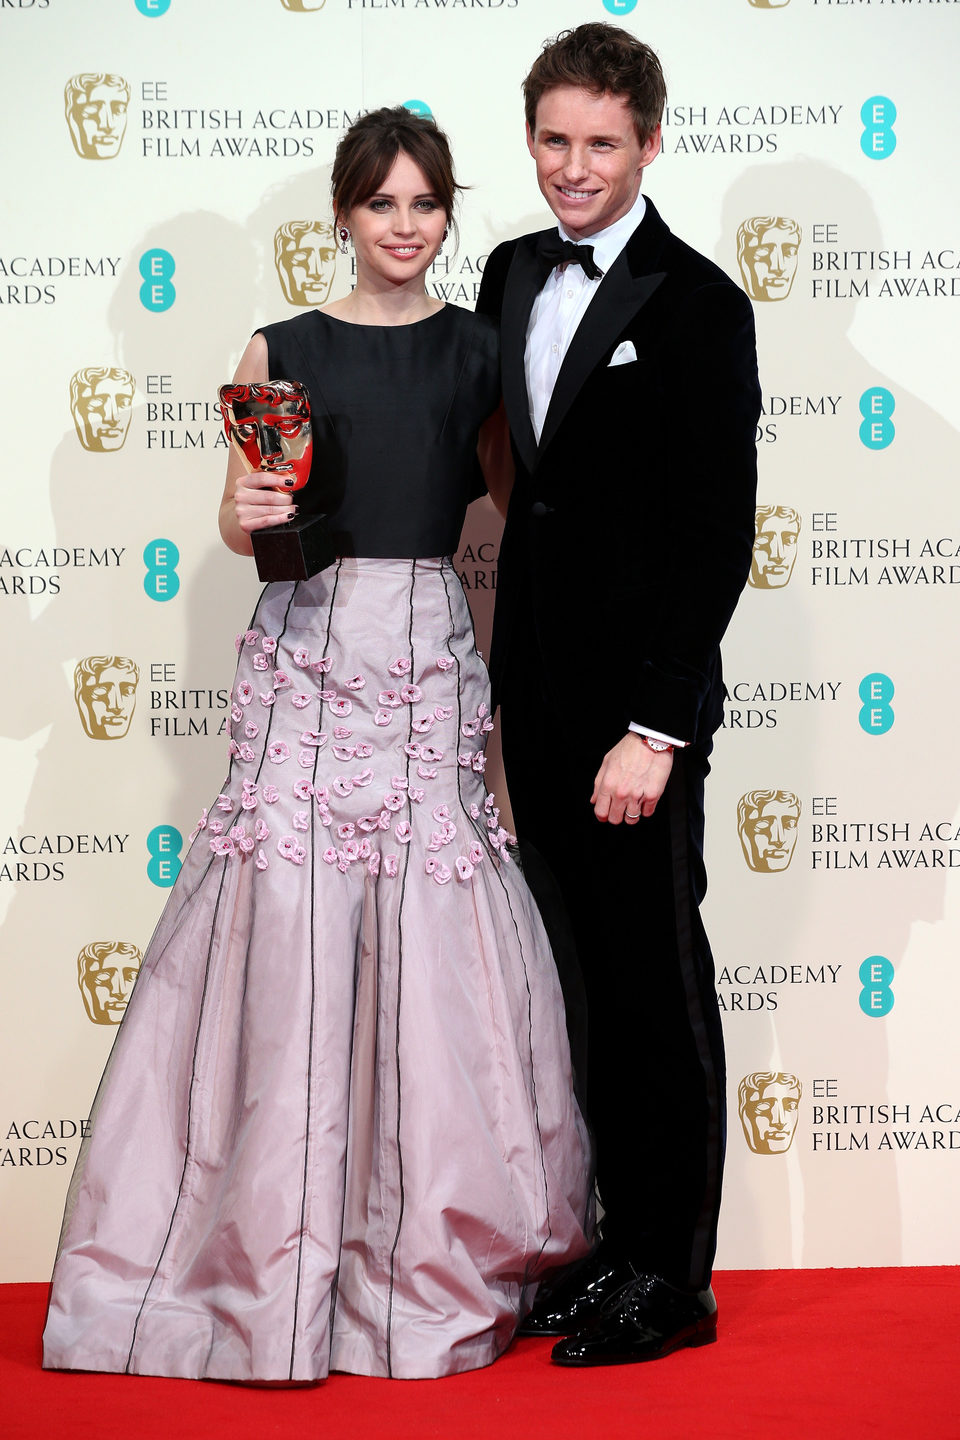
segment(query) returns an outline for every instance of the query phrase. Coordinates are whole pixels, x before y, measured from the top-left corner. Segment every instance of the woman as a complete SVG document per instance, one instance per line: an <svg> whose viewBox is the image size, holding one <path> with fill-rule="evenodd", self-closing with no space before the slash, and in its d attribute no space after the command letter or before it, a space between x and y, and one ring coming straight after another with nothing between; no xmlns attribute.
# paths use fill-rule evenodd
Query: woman
<svg viewBox="0 0 960 1440"><path fill-rule="evenodd" d="M190 851L148 953L94 1108L93 1130L72 1184L45 1335L45 1365L276 1383L315 1382L331 1369L404 1378L438 1376L490 1363L508 1344L545 1270L585 1253L589 1176L585 1130L572 1096L561 1000L545 935L482 780L488 716L486 679L451 556L474 485L478 429L498 405L496 338L486 321L428 297L424 279L452 222L456 188L446 139L433 123L399 108L363 116L340 141L333 172L334 209L342 241L354 237L357 287L347 298L256 333L240 361L236 383L302 379L313 401L313 485L322 486L341 558L310 581L268 584L239 646L229 774ZM228 546L249 555L251 534L286 520L291 500L231 457L219 523Z"/></svg>

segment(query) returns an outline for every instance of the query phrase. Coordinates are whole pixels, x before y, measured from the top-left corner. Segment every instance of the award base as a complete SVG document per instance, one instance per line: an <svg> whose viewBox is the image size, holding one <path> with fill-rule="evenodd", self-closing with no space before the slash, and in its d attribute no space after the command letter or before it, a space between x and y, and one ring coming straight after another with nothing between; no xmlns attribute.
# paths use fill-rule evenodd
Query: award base
<svg viewBox="0 0 960 1440"><path fill-rule="evenodd" d="M277 526L252 533L253 551L259 579L265 582L284 580L307 580L331 564L337 558L334 542L322 515L300 517Z"/></svg>

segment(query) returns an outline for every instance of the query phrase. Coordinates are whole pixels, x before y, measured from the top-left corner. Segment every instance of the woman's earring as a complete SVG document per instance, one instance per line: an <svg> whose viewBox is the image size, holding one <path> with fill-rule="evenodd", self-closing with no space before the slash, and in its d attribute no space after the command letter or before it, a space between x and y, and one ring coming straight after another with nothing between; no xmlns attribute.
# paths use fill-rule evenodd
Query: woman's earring
<svg viewBox="0 0 960 1440"><path fill-rule="evenodd" d="M442 234L441 242L437 252L438 257L443 251L443 245L447 240L449 231L446 227Z"/></svg>
<svg viewBox="0 0 960 1440"><path fill-rule="evenodd" d="M338 231L340 243L339 247L342 254L346 255L348 252L348 242L350 238L350 231L343 225Z"/></svg>

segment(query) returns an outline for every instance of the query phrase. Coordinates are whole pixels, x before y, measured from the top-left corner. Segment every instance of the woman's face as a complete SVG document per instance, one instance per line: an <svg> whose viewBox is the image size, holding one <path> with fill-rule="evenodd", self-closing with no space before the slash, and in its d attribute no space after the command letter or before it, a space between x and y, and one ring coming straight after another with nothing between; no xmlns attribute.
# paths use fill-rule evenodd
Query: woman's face
<svg viewBox="0 0 960 1440"><path fill-rule="evenodd" d="M356 256L358 284L382 290L397 287L421 289L424 276L439 250L447 221L443 208L422 171L406 153L401 151L378 191L351 211L344 219L353 237Z"/></svg>

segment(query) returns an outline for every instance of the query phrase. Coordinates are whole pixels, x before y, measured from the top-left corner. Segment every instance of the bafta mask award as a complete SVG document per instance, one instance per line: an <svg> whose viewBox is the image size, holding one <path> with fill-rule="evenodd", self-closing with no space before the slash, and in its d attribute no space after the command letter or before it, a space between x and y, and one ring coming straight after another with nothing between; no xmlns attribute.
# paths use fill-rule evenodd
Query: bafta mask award
<svg viewBox="0 0 960 1440"><path fill-rule="evenodd" d="M276 380L265 383L223 385L218 390L226 435L238 452L248 473L262 470L278 477L278 490L291 495L306 486L310 473L313 445L309 399L305 387L297 381ZM253 532L251 538L259 578L264 581L308 579L335 560L334 544L323 515L306 513L282 524Z"/></svg>

